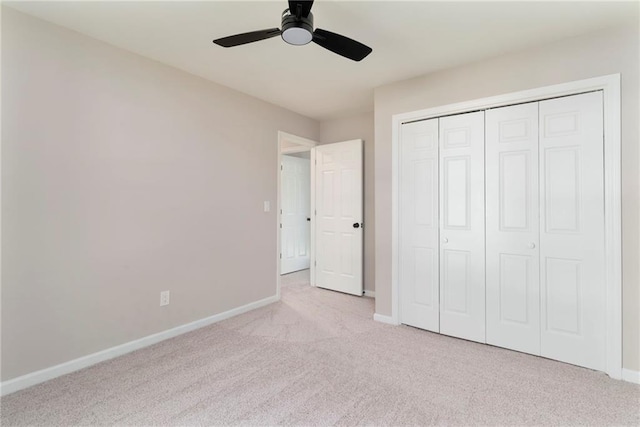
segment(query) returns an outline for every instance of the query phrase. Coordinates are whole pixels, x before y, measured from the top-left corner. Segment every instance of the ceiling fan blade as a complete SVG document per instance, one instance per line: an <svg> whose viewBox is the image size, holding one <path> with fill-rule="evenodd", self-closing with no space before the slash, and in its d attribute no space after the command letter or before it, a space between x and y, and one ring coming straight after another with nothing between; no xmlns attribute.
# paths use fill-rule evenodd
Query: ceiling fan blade
<svg viewBox="0 0 640 427"><path fill-rule="evenodd" d="M301 7L301 16L305 18L309 15L313 4L313 0L299 0L297 1L293 0L289 0L289 10L292 15L296 15L298 6L299 4Z"/></svg>
<svg viewBox="0 0 640 427"><path fill-rule="evenodd" d="M278 28L267 29L239 34L213 40L213 43L223 47L232 47L262 40L270 38L277 36L281 34L281 30Z"/></svg>
<svg viewBox="0 0 640 427"><path fill-rule="evenodd" d="M361 43L347 37L317 28L313 34L313 42L337 54L355 61L360 61L372 52L371 48Z"/></svg>

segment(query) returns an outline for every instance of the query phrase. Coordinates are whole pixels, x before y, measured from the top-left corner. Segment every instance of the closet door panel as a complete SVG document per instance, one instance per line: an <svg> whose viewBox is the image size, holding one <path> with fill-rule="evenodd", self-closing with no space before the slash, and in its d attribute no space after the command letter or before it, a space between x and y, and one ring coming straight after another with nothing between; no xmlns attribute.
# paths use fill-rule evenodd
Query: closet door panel
<svg viewBox="0 0 640 427"><path fill-rule="evenodd" d="M400 272L399 279L400 301L400 319L402 323L436 332L439 332L439 308L438 193L438 119L402 124L400 144L399 204L400 218L399 260Z"/></svg>
<svg viewBox="0 0 640 427"><path fill-rule="evenodd" d="M539 258L539 240L538 153L538 102L494 109L486 111L486 305L487 343L536 355L540 354Z"/></svg>
<svg viewBox="0 0 640 427"><path fill-rule="evenodd" d="M441 333L479 342L485 342L485 313L484 194L484 111L439 118L440 168L440 292L441 296L440 327Z"/></svg>
<svg viewBox="0 0 640 427"><path fill-rule="evenodd" d="M604 264L603 108L601 91L540 102L540 186L541 204L540 208L541 294L541 354L546 357L598 370L605 370L605 302L606 298Z"/></svg>

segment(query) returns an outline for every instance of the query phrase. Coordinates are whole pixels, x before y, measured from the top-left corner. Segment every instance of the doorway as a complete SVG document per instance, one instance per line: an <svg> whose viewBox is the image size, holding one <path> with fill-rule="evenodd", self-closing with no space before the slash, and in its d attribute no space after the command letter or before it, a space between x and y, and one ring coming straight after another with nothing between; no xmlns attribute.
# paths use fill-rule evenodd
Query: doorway
<svg viewBox="0 0 640 427"><path fill-rule="evenodd" d="M283 132L278 132L278 261L277 294L280 295L281 283L287 283L287 279L282 276L292 277L311 276L309 271L313 252L311 217L312 182L311 171L311 150L318 142Z"/></svg>
<svg viewBox="0 0 640 427"><path fill-rule="evenodd" d="M282 275L308 273L309 285L359 296L363 294L363 140L355 140L319 145L313 141L279 131L278 147L277 242L277 297L281 294Z"/></svg>
<svg viewBox="0 0 640 427"><path fill-rule="evenodd" d="M606 332L597 334L598 338L597 346L600 360L596 367L614 378L621 378L621 280L620 173L619 105L620 101L620 75L610 75L476 100L397 115L393 116L393 154L395 161L393 165L393 220L392 239L393 243L392 282L392 315L388 320L377 314L373 318L395 324L404 323L407 310L401 313L401 300L412 292L411 286L405 286L401 291L402 273L410 270L402 267L400 240L402 228L395 225L408 210L400 207L403 168L400 163L402 156L400 151L403 127L440 118L460 117L488 110L490 115L507 111L517 113L515 120L507 120L493 133L509 140L510 147L514 146L516 123L521 129L518 144L523 145L529 130L543 129L534 140L538 145L528 157L539 156L540 164L531 166L532 175L538 170L538 180L545 181L537 185L538 181L526 177L527 169L519 166L510 173L509 187L498 182L487 194L491 202L487 205L492 219L485 223L494 229L501 228L501 232L510 232L521 226L514 222L512 205L508 216L505 209L495 208L494 204L507 201L505 189L513 193L513 185L518 181L531 187L535 183L537 190L529 197L511 197L534 214L527 215L547 222L540 224L531 220L524 224L539 228L518 248L536 261L545 264L538 269L541 273L535 281L543 283L535 290L541 294L530 299L531 303L546 304L545 311L539 309L540 317L545 323L536 322L547 331L566 335L557 343L563 344L568 337L580 335L583 331L582 318L586 318ZM542 247L555 250L560 247L559 243L539 245L539 241L551 234L558 238L568 240L596 230L600 233L596 243L571 245L577 251L589 247L601 254L598 261L584 261L572 253L563 254L537 255ZM589 174L576 173L577 167L586 163L588 159L577 161L580 150L568 151L577 147L577 143L564 143L559 139L575 136L581 122L587 127L600 123L598 130L588 133L598 138L600 146L590 151L597 160L589 162ZM512 284L531 284L527 271L536 272L535 268L528 268L516 254L505 254L495 238L488 248L493 248L502 259L487 277L497 277L491 284L499 283L501 273L506 278L522 265L520 280L511 280ZM576 315L569 319L570 309L577 313L582 313L585 306L583 301L588 281L596 277L595 273L584 274L580 272L599 266L597 281L600 296L587 301L604 301L600 308L604 313L597 316L602 319L594 323L592 315ZM582 103L568 108L569 112L549 112L551 108L562 106L564 102L577 102L578 97L596 97L601 100L595 103L597 111L578 122ZM558 189L570 189L574 195L565 190L562 196L553 198L565 202L573 199L581 202L571 203L574 211L563 208L561 212L553 209L554 205L546 202L547 196ZM500 146L484 158L496 163L487 176L495 181L494 174L505 168L505 157L499 150L507 149L507 145ZM455 145L458 149L472 146L466 143L453 144L442 137L447 128L440 128L439 133L445 149ZM534 116L530 126L522 126L525 116L520 109L527 108L528 103ZM484 300L498 307L503 296L507 296L505 286L502 293ZM597 188L599 193L597 198L583 197L579 191ZM438 246L449 245L450 236L448 232L439 236ZM561 162L558 168L555 156L568 153L575 157ZM446 198L441 204L443 208L442 218L450 217L451 212L444 210L451 205ZM590 367L589 363L574 362L568 358L551 354L552 358ZM598 224L585 226L585 221L595 214L599 215ZM597 199L600 204L585 211L583 203ZM550 137L556 138L553 148L543 146ZM508 317L515 318L511 313L501 316L497 318L502 322ZM527 158L527 151L521 146L518 153ZM446 195L451 189L440 187L439 192ZM581 182L588 178L596 180L597 184ZM441 220L438 226L442 232L446 225ZM447 170L443 169L444 182L448 179ZM535 114L547 114L546 118L536 118ZM555 294L543 295L553 287ZM568 222L572 211L575 224ZM517 314L532 312L523 308ZM562 306L562 310L557 310L558 300ZM429 138L421 138L420 142L428 142ZM584 152L584 140L579 145ZM572 305L564 304L572 298ZM445 265L442 270L453 270ZM542 262L535 259L545 256ZM505 225L508 217L511 225ZM559 123L567 129L557 127ZM485 120L482 124L494 122ZM489 238L496 233L488 233ZM574 290L572 295L566 290Z"/></svg>
<svg viewBox="0 0 640 427"><path fill-rule="evenodd" d="M310 268L310 223L311 219L310 208L310 151L300 152L282 155L280 168L281 190L281 205L280 214L281 242L280 263L281 275L283 275Z"/></svg>

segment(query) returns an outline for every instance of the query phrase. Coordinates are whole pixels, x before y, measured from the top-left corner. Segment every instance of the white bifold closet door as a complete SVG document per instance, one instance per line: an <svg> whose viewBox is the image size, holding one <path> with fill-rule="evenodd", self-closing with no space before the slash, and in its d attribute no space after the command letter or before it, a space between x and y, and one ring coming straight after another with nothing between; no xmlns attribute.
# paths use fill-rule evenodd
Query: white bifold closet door
<svg viewBox="0 0 640 427"><path fill-rule="evenodd" d="M486 115L486 304L487 343L498 346L538 355L540 351L539 231L538 162L538 102L487 110Z"/></svg>
<svg viewBox="0 0 640 427"><path fill-rule="evenodd" d="M487 111L486 176L487 343L492 344L599 370L605 370L604 200L603 151L603 116L601 91L533 103L500 108Z"/></svg>
<svg viewBox="0 0 640 427"><path fill-rule="evenodd" d="M402 124L400 143L399 205L400 216L399 263L400 267L399 272L401 311L401 322L406 324L439 333L439 276L438 169L439 158L438 153L438 119Z"/></svg>
<svg viewBox="0 0 640 427"><path fill-rule="evenodd" d="M539 102L540 139L540 237L541 355L546 357L602 371L606 369L605 356L605 307L606 296L605 281L603 131L603 108L602 91Z"/></svg>
<svg viewBox="0 0 640 427"><path fill-rule="evenodd" d="M403 124L401 130L399 189L399 277L401 322L448 335L500 346L602 371L606 370L605 346L606 300L605 275L604 207L603 106L602 91L583 94Z"/></svg>
<svg viewBox="0 0 640 427"><path fill-rule="evenodd" d="M485 252L484 157L484 111L439 118L440 166L440 333L475 341L485 342Z"/></svg>

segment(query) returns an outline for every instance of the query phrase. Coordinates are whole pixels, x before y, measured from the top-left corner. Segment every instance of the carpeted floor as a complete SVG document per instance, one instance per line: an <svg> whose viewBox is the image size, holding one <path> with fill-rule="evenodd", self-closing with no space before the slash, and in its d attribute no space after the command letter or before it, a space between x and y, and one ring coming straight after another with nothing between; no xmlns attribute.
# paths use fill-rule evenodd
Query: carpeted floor
<svg viewBox="0 0 640 427"><path fill-rule="evenodd" d="M254 311L2 398L2 425L335 425L424 425L435 424L462 425L640 425L640 386L610 379L601 373L515 352L438 335L404 326L396 327L373 322L374 301L310 287L308 283L308 270L283 277L282 301Z"/></svg>

